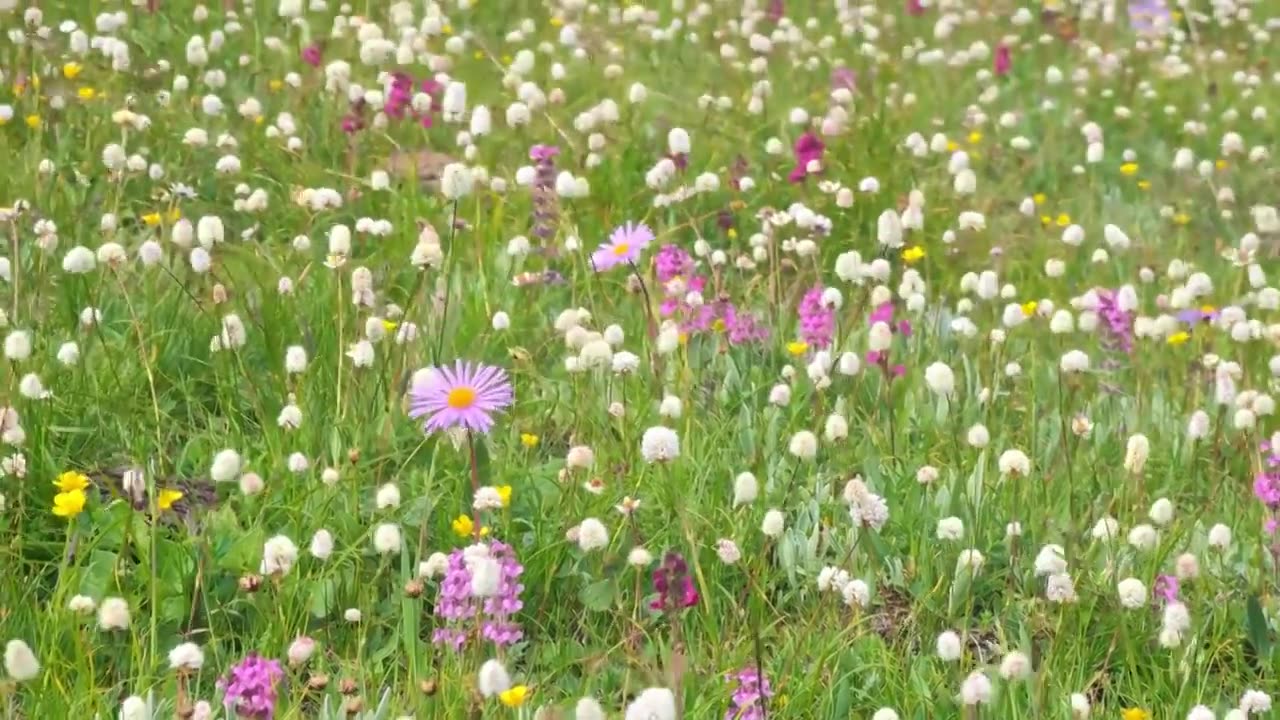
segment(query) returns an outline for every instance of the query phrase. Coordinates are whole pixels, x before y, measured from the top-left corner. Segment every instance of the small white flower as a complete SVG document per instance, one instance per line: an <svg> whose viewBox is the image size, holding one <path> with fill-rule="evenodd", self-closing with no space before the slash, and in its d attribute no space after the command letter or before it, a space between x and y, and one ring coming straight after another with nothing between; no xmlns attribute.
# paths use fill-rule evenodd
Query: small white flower
<svg viewBox="0 0 1280 720"><path fill-rule="evenodd" d="M776 539L781 536L785 529L785 518L782 512L776 509L770 509L765 515L762 525L762 532L768 537Z"/></svg>
<svg viewBox="0 0 1280 720"><path fill-rule="evenodd" d="M662 426L654 426L645 430L641 444L641 454L645 461L649 463L672 461L680 455L679 439L675 430Z"/></svg>
<svg viewBox="0 0 1280 720"><path fill-rule="evenodd" d="M609 534L603 523L596 518L587 518L578 526L578 546L584 552L590 552L608 547L609 542Z"/></svg>
<svg viewBox="0 0 1280 720"><path fill-rule="evenodd" d="M1117 588L1121 605L1127 609L1135 609L1143 607L1147 600L1147 588L1141 581L1135 578L1126 578L1118 583Z"/></svg>
<svg viewBox="0 0 1280 720"><path fill-rule="evenodd" d="M197 644L190 642L186 642L174 647L169 653L170 668L181 671L197 671L202 667L204 660L203 650Z"/></svg>
<svg viewBox="0 0 1280 720"><path fill-rule="evenodd" d="M935 648L938 658L946 662L951 662L958 661L962 654L963 649L962 642L958 634L948 630L940 634L936 639Z"/></svg>

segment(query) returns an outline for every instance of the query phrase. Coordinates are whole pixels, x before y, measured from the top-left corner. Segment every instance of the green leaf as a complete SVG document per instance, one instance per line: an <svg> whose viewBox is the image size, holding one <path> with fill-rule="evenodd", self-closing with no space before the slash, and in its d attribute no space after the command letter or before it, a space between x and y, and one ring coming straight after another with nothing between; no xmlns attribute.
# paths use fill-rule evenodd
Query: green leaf
<svg viewBox="0 0 1280 720"><path fill-rule="evenodd" d="M334 599L336 594L335 581L331 578L324 578L313 583L313 588L311 594L311 613L318 618L323 618L328 616L330 609L334 604Z"/></svg>
<svg viewBox="0 0 1280 720"><path fill-rule="evenodd" d="M1249 641L1263 662L1269 661L1272 649L1269 628L1264 612L1256 595L1251 595L1247 602L1247 631Z"/></svg>
<svg viewBox="0 0 1280 720"><path fill-rule="evenodd" d="M606 579L596 581L590 584L583 586L579 593L579 600L587 609L599 612L608 610L613 606L616 594L616 584L613 579Z"/></svg>

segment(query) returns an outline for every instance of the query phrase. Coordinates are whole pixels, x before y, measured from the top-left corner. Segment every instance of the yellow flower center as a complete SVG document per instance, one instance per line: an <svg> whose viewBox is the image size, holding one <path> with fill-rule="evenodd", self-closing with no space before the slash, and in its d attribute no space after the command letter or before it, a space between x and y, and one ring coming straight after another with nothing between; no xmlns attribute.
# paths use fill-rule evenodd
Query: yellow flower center
<svg viewBox="0 0 1280 720"><path fill-rule="evenodd" d="M476 394L475 390L469 387L459 387L451 390L448 394L446 400L449 407L458 410L464 410L470 408L474 403L476 398Z"/></svg>
<svg viewBox="0 0 1280 720"><path fill-rule="evenodd" d="M616 256L622 256L626 255L630 251L630 247L628 243L622 242L623 243L618 243L614 246L613 251Z"/></svg>

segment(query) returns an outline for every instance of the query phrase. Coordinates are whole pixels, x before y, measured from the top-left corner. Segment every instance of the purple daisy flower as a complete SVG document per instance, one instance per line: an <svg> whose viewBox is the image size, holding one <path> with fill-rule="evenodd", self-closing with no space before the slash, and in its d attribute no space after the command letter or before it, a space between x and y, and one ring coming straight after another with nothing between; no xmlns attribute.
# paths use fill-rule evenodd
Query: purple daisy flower
<svg viewBox="0 0 1280 720"><path fill-rule="evenodd" d="M617 227L610 236L608 242L602 244L592 255L593 264L598 272L603 272L623 263L632 264L638 259L642 250L654 240L655 236L651 229L643 223L635 224L629 222L624 225Z"/></svg>
<svg viewBox="0 0 1280 720"><path fill-rule="evenodd" d="M416 419L425 417L424 430L428 432L460 427L476 432L487 433L493 425L492 413L499 412L511 405L513 398L512 386L505 371L500 367L457 361L452 368L446 366L430 368L425 377L414 384L409 393L409 417Z"/></svg>

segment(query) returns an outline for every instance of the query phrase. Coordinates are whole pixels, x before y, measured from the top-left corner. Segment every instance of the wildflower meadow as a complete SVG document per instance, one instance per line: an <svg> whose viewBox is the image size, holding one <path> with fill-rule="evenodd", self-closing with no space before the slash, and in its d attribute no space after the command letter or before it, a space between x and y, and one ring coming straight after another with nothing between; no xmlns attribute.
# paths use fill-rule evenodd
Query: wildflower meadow
<svg viewBox="0 0 1280 720"><path fill-rule="evenodd" d="M1191 720L1271 718L1280 678L1280 290L1280 1L1262 0L547 0L0 0L0 330L4 352L0 400L0 713L5 719L640 720L900 719Z"/></svg>

